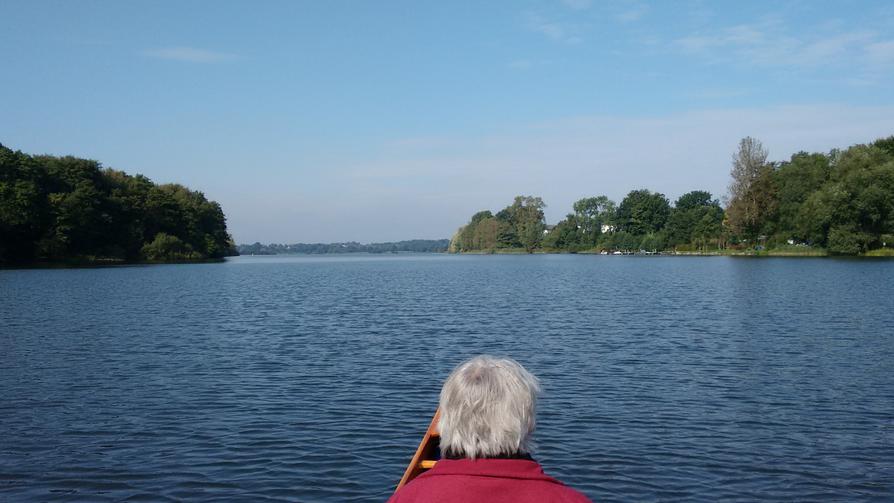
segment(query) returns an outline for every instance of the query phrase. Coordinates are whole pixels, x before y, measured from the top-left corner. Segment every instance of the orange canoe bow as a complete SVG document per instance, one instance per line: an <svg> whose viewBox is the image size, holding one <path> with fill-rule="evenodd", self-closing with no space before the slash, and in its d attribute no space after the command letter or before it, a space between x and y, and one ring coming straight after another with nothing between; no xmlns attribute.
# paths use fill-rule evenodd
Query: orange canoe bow
<svg viewBox="0 0 894 503"><path fill-rule="evenodd" d="M437 409L431 422L409 465L395 490L396 491L424 472L432 468L440 457L440 435L437 429L437 425L440 411Z"/></svg>

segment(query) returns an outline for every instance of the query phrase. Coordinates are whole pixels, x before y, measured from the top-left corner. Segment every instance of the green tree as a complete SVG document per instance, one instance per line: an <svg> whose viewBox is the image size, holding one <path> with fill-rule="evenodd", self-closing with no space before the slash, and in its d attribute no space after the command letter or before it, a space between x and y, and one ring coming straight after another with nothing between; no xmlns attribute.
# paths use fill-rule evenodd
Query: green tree
<svg viewBox="0 0 894 503"><path fill-rule="evenodd" d="M502 232L498 239L498 244L503 247L521 247L530 252L540 246L544 234L545 224L543 210L546 206L540 197L517 195L512 204L496 214L495 218L508 225L502 226Z"/></svg>
<svg viewBox="0 0 894 503"><path fill-rule="evenodd" d="M650 233L657 232L664 228L670 213L670 206L666 197L660 193L654 193L644 189L630 191L617 208L617 228L633 235L641 236Z"/></svg>
<svg viewBox="0 0 894 503"><path fill-rule="evenodd" d="M195 258L220 257L234 253L234 246L226 228L226 220L220 205L205 198L203 194L178 185L156 185L144 177L103 168L99 162L73 157L31 156L0 146L0 262L29 262L41 260L98 259L138 259L144 257L144 249L156 253L158 247L149 246L162 234L175 238L189 249L188 256Z"/></svg>
<svg viewBox="0 0 894 503"><path fill-rule="evenodd" d="M820 200L828 205L829 227L828 246L830 252L845 254L859 253L881 246L882 235L894 232L894 158L884 150L874 145L858 145L847 149L836 161L830 181L823 188Z"/></svg>
<svg viewBox="0 0 894 503"><path fill-rule="evenodd" d="M660 251L666 248L666 235L662 232L652 232L643 236L639 244L639 249L649 252L655 252Z"/></svg>
<svg viewBox="0 0 894 503"><path fill-rule="evenodd" d="M642 240L642 236L634 235L626 231L621 230L613 233L608 236L604 243L605 248L615 250L626 252L630 252L639 250Z"/></svg>
<svg viewBox="0 0 894 503"><path fill-rule="evenodd" d="M724 213L718 202L716 205L709 207L704 207L697 211L701 214L701 218L696 220L689 240L699 248L705 249L711 241L715 241L719 248L722 237L722 225Z"/></svg>
<svg viewBox="0 0 894 503"><path fill-rule="evenodd" d="M494 248L496 240L489 235L494 231L494 224L486 224L482 228L482 223L489 220L494 220L491 211L486 210L475 213L471 218L469 223L462 227L456 234L450 244L449 249L456 252L479 250L490 248Z"/></svg>
<svg viewBox="0 0 894 503"><path fill-rule="evenodd" d="M473 237L473 244L476 250L491 250L497 247L498 241L503 225L500 221L492 217L488 217L481 220L477 223Z"/></svg>
<svg viewBox="0 0 894 503"><path fill-rule="evenodd" d="M45 191L46 177L44 168L29 156L17 151L13 151L0 144L0 262L21 262L31 260L35 255L38 242L49 218Z"/></svg>
<svg viewBox="0 0 894 503"><path fill-rule="evenodd" d="M581 246L591 247L595 246L601 234L602 225L609 224L613 221L616 211L616 204L606 196L603 195L599 196L580 199L573 204L574 214L578 231L581 237L577 240Z"/></svg>
<svg viewBox="0 0 894 503"><path fill-rule="evenodd" d="M568 214L565 219L556 224L550 232L544 239L543 246L563 250L574 251L578 251L589 246L582 242L583 235L580 231L580 226L577 215L573 214Z"/></svg>
<svg viewBox="0 0 894 503"><path fill-rule="evenodd" d="M698 208L711 206L715 205L719 206L719 203L713 199L710 192L701 190L696 190L687 193L679 197L675 203L674 208L678 210L685 211Z"/></svg>
<svg viewBox="0 0 894 503"><path fill-rule="evenodd" d="M809 232L804 232L804 228L801 224L803 207L812 194L816 193L829 179L831 172L830 158L824 154L800 152L793 155L789 161L781 163L776 170L774 175L778 203L775 227L776 233L781 239L795 238L801 241L806 241L810 239Z"/></svg>
<svg viewBox="0 0 894 503"><path fill-rule="evenodd" d="M710 192L698 190L683 194L676 202L672 210L666 227L667 237L667 244L674 246L684 244L694 244L701 247L705 246L709 240L718 239L720 234L724 213L719 201L712 199Z"/></svg>
<svg viewBox="0 0 894 503"><path fill-rule="evenodd" d="M894 135L888 137L876 140L873 144L877 148L886 153L889 158L894 158Z"/></svg>
<svg viewBox="0 0 894 503"><path fill-rule="evenodd" d="M153 241L143 246L142 253L146 259L153 261L171 261L192 259L199 258L198 254L194 252L191 246L185 243L177 237L163 233L158 233Z"/></svg>

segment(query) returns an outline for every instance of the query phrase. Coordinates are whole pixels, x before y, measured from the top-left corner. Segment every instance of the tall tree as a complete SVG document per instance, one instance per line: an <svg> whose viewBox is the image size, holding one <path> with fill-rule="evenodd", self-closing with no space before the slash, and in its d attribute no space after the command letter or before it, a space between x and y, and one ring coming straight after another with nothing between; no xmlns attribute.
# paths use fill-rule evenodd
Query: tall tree
<svg viewBox="0 0 894 503"><path fill-rule="evenodd" d="M544 234L545 224L544 209L546 205L540 197L528 196L517 196L513 204L515 220L516 234L521 245L524 248L530 253L540 246Z"/></svg>
<svg viewBox="0 0 894 503"><path fill-rule="evenodd" d="M768 153L760 141L751 137L741 139L737 152L732 156L731 182L729 186L729 204L727 209L730 225L735 233L748 237L753 237L758 234L767 214L766 204L771 199L772 185L768 180L772 177L772 167L768 166L767 161Z"/></svg>

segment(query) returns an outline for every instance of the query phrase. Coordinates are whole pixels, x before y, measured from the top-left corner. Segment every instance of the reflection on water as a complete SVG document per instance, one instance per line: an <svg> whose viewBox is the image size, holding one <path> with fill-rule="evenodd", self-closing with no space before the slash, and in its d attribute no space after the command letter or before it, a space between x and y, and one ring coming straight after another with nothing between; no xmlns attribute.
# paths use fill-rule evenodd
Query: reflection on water
<svg viewBox="0 0 894 503"><path fill-rule="evenodd" d="M0 271L0 500L122 500L382 501L389 495L429 421L442 378L461 359L483 352L514 356L542 379L545 392L539 420L537 457L549 472L600 501L686 500L693 501L890 500L894 486L894 330L894 262L797 259L671 258L656 257L392 255L339 257L244 257L217 264L91 269Z"/></svg>

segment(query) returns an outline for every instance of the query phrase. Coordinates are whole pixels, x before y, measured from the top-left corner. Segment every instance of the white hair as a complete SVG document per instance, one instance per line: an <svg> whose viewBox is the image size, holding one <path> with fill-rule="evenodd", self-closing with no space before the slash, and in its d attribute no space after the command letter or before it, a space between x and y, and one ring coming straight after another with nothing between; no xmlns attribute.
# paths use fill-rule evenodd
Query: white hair
<svg viewBox="0 0 894 503"><path fill-rule="evenodd" d="M531 438L535 425L536 403L540 388L538 379L513 359L481 355L464 362L455 368L444 383L440 396L440 416L438 427L441 436L440 445L444 456L469 458L506 456L529 454L533 445Z"/></svg>

